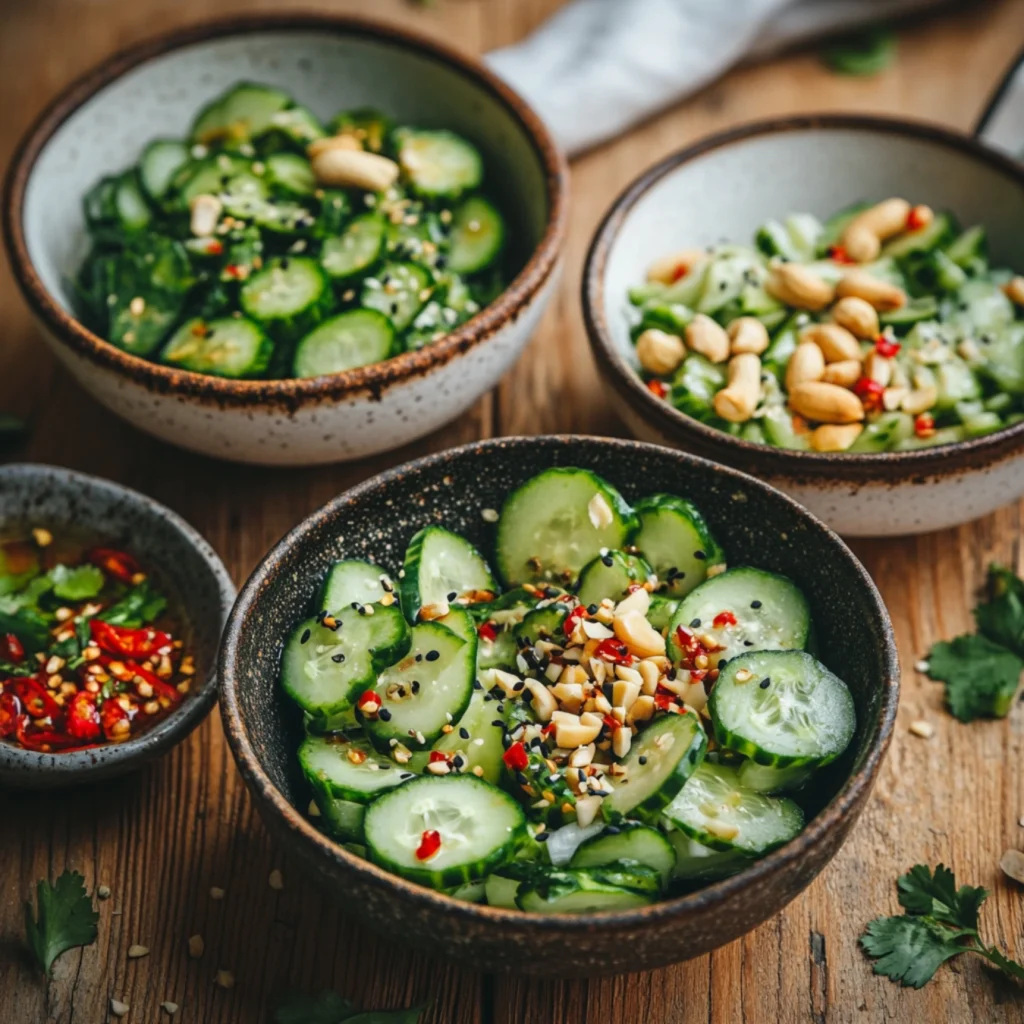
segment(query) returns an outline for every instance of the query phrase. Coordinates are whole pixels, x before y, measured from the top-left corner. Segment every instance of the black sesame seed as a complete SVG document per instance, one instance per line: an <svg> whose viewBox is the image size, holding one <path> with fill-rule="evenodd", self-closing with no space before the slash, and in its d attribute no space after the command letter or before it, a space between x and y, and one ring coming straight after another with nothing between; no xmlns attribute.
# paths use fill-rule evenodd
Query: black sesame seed
<svg viewBox="0 0 1024 1024"><path fill-rule="evenodd" d="M609 703L613 703L613 683L609 682L602 683L602 694Z"/></svg>
<svg viewBox="0 0 1024 1024"><path fill-rule="evenodd" d="M647 761L647 757L644 755L640 755L638 758L638 762L641 766L646 765Z"/></svg>
<svg viewBox="0 0 1024 1024"><path fill-rule="evenodd" d="M699 550L694 552L694 557L698 560L702 560L700 561L706 560L707 556L704 551Z"/></svg>
<svg viewBox="0 0 1024 1024"><path fill-rule="evenodd" d="M598 610L598 605L593 603L588 606L586 610L589 615L595 615Z"/></svg>
<svg viewBox="0 0 1024 1024"><path fill-rule="evenodd" d="M431 650L426 653L425 657L428 662L432 662L438 660L440 656L439 652L435 650Z"/></svg>
<svg viewBox="0 0 1024 1024"><path fill-rule="evenodd" d="M617 826L608 826L604 830L605 834L612 835L616 835L621 833L621 829Z"/></svg>
<svg viewBox="0 0 1024 1024"><path fill-rule="evenodd" d="M605 554L607 555L602 556L602 563L607 567L612 567L614 563L614 558L609 554Z"/></svg>
<svg viewBox="0 0 1024 1024"><path fill-rule="evenodd" d="M749 647L753 646L753 642L749 640L743 640L744 646Z"/></svg>
<svg viewBox="0 0 1024 1024"><path fill-rule="evenodd" d="M386 722L391 720L392 716L391 712L385 708L381 708L378 713L380 719Z"/></svg>
<svg viewBox="0 0 1024 1024"><path fill-rule="evenodd" d="M458 769L462 768L466 762L461 755L456 755L452 761L453 766Z"/></svg>
<svg viewBox="0 0 1024 1024"><path fill-rule="evenodd" d="M485 693L483 700L484 702L488 702L494 700L493 696L489 693Z"/></svg>
<svg viewBox="0 0 1024 1024"><path fill-rule="evenodd" d="M468 731L465 727L459 727L459 733L460 737L464 739L469 739L470 735Z"/></svg>
<svg viewBox="0 0 1024 1024"><path fill-rule="evenodd" d="M512 688L514 692L518 692L522 690L525 685L524 681L520 680L515 683Z"/></svg>
<svg viewBox="0 0 1024 1024"><path fill-rule="evenodd" d="M701 624L701 620L699 618L695 618L689 622L689 626L694 629L699 628Z"/></svg>
<svg viewBox="0 0 1024 1024"><path fill-rule="evenodd" d="M422 654L417 653L415 656L415 660L418 664L420 662L424 659L423 658Z"/></svg>
<svg viewBox="0 0 1024 1024"><path fill-rule="evenodd" d="M483 690L483 685L479 679L473 679L473 688L477 690Z"/></svg>
<svg viewBox="0 0 1024 1024"><path fill-rule="evenodd" d="M491 725L499 728L503 728L505 723L502 719L496 719L491 721Z"/></svg>
<svg viewBox="0 0 1024 1024"><path fill-rule="evenodd" d="M551 834L546 831L543 831L538 833L535 837L537 842L546 842Z"/></svg>
<svg viewBox="0 0 1024 1024"><path fill-rule="evenodd" d="M287 257L282 257L280 261L280 266L282 270L287 270L289 266L289 261Z"/></svg>
<svg viewBox="0 0 1024 1024"><path fill-rule="evenodd" d="M300 643L303 644L307 643L310 638L311 634L311 630L307 628L304 631L300 639Z"/></svg>
<svg viewBox="0 0 1024 1024"><path fill-rule="evenodd" d="M452 591L446 595L447 602L452 602L456 600L458 596L458 592Z"/></svg>
<svg viewBox="0 0 1024 1024"><path fill-rule="evenodd" d="M420 690L421 686L420 682L414 679L411 684L411 689L413 694L417 694Z"/></svg>
<svg viewBox="0 0 1024 1024"><path fill-rule="evenodd" d="M408 772L404 772L400 774L400 779L404 781L415 778L415 774Z"/></svg>
<svg viewBox="0 0 1024 1024"><path fill-rule="evenodd" d="M770 685L770 681L771 683L770 677L766 677L760 681L759 686L762 689L767 689Z"/></svg>
<svg viewBox="0 0 1024 1024"><path fill-rule="evenodd" d="M754 609L758 609L762 607L762 602L759 600L755 600L751 602L750 607Z"/></svg>
<svg viewBox="0 0 1024 1024"><path fill-rule="evenodd" d="M528 777L524 773L520 771L515 774L516 781L521 785L527 785L529 782Z"/></svg>
<svg viewBox="0 0 1024 1024"><path fill-rule="evenodd" d="M339 652L331 657L331 661L336 664L342 664L345 660L345 655L343 652Z"/></svg>

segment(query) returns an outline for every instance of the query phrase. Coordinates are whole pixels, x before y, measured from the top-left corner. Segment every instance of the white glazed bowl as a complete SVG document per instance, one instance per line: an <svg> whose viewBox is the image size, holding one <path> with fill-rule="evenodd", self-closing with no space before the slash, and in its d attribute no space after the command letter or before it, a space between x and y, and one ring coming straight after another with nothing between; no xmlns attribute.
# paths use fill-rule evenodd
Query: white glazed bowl
<svg viewBox="0 0 1024 1024"><path fill-rule="evenodd" d="M161 36L112 58L64 91L29 131L10 167L4 204L5 237L13 271L50 344L62 362L94 397L136 426L174 444L221 458L254 463L304 465L359 458L403 445L454 419L500 379L524 348L552 294L565 227L567 172L565 162L538 118L523 101L481 65L432 42L388 26L338 15L281 14L236 17ZM403 122L450 128L472 139L484 154L491 186L503 200L521 257L517 276L496 301L438 343L372 366L309 380L233 381L167 368L127 354L94 335L74 319L71 281L88 248L80 199L100 176L130 165L150 138L183 136L202 104L240 79L281 86L324 119L343 107L377 106Z"/></svg>
<svg viewBox="0 0 1024 1024"><path fill-rule="evenodd" d="M911 452L868 454L798 452L745 442L700 423L655 397L640 380L629 330L627 289L645 279L646 268L655 256L673 249L749 239L765 219L803 210L823 217L856 201L898 195L953 212L963 224L983 223L988 231L991 256L998 263L1024 270L1024 167L964 136L929 125L875 118L824 115L758 123L712 137L670 157L643 174L617 199L591 243L583 278L584 317L598 366L617 413L637 437L676 446L746 471L789 493L840 533L849 536L912 534L954 525L985 514L1024 495L1024 422L975 440Z"/></svg>

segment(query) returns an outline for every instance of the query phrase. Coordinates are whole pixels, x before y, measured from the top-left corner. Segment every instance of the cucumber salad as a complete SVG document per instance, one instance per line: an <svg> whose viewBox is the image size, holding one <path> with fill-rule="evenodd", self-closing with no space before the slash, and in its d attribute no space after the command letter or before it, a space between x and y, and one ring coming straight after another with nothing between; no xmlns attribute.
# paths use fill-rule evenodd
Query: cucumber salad
<svg viewBox="0 0 1024 1024"><path fill-rule="evenodd" d="M157 139L147 145L137 166L100 180L83 199L92 248L77 277L78 312L88 327L124 351L182 370L231 378L318 377L378 362L433 343L474 315L504 289L504 217L481 190L485 178L482 156L470 142L450 131L401 126L374 110L343 111L323 126L310 111L276 88L243 82L199 111L187 140Z"/></svg>
<svg viewBox="0 0 1024 1024"><path fill-rule="evenodd" d="M862 204L836 213L823 223L806 212L767 222L756 233L754 246L727 244L670 253L649 266L647 283L630 290L636 355L650 391L684 413L743 440L795 450L866 453L910 450L964 440L991 433L1024 419L1024 278L988 265L984 227L959 228L952 215L892 197L874 205Z"/></svg>
<svg viewBox="0 0 1024 1024"><path fill-rule="evenodd" d="M484 508L482 517L497 525L490 560L461 535L435 524L414 535L398 573L364 561L340 560L329 571L311 617L297 624L282 649L281 686L303 712L307 732L297 757L314 795L309 811L322 829L362 857L409 880L464 899L550 915L634 908L737 872L798 834L804 826L800 789L849 746L857 722L848 686L806 650L813 633L809 603L793 581L757 568L729 565L700 513L688 500L658 493L629 506L612 485L586 469L553 467L510 493L500 513Z"/></svg>

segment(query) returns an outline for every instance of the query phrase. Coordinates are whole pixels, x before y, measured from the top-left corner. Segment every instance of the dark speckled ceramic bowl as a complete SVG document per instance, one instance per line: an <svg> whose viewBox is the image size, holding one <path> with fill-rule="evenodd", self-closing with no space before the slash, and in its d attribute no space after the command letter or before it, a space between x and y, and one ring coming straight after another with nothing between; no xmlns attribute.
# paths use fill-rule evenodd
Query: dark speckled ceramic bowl
<svg viewBox="0 0 1024 1024"><path fill-rule="evenodd" d="M16 464L0 467L0 534L9 526L42 526L58 534L63 527L133 553L170 599L172 608L184 624L184 637L196 660L194 687L178 709L150 731L124 743L59 754L32 752L0 740L0 785L35 789L96 781L123 774L166 752L190 733L208 713L216 700L218 642L235 597L235 588L219 557L201 536L174 512L137 492L111 482L61 468L42 465Z"/></svg>
<svg viewBox="0 0 1024 1024"><path fill-rule="evenodd" d="M368 480L337 498L288 534L261 563L242 590L226 630L221 653L221 710L230 746L261 813L272 833L349 912L393 939L485 969L567 976L642 970L696 956L736 938L779 911L811 881L837 851L865 805L889 740L898 701L898 661L888 615L869 576L842 541L789 498L748 476L675 451L641 443L582 437L550 437L485 441L419 460ZM412 534L426 524L441 523L466 535L485 552L491 549L495 528L480 516L483 508L500 508L508 489L554 464L588 467L610 479L630 501L654 491L672 491L698 503L733 564L748 564L790 575L811 599L823 660L847 681L855 697L859 727L847 755L828 769L802 834L739 875L686 896L636 911L569 917L548 917L460 902L388 874L323 836L304 815L310 797L297 768L295 752L301 737L300 715L277 687L281 641L306 613L330 563L337 558L370 559L396 572Z"/></svg>

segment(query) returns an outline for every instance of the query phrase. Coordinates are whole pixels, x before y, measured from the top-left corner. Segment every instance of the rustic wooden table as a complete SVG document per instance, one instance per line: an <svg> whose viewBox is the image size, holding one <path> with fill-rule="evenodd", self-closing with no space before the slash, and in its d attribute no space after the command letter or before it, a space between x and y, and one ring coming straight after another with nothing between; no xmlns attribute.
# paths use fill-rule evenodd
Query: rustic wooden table
<svg viewBox="0 0 1024 1024"><path fill-rule="evenodd" d="M164 999L179 1003L181 1024L251 1024L265 1019L272 996L283 989L333 987L371 1007L400 1006L430 996L429 1024L565 1024L584 1020L615 1024L882 1021L1024 1021L1021 993L987 974L975 959L946 969L921 993L874 978L855 941L867 919L896 909L894 877L916 861L950 863L965 880L994 890L983 919L986 936L1024 954L1024 901L996 868L1003 848L1024 843L1023 708L1018 704L1008 720L962 726L941 710L941 688L914 674L913 663L932 641L969 628L972 597L991 558L1022 568L1020 504L956 530L909 539L855 544L890 606L903 661L905 690L896 735L869 808L839 857L783 914L710 956L651 973L588 981L535 982L479 975L411 953L346 921L270 843L235 770L216 713L174 753L132 779L57 795L0 794L0 1019L11 1024L101 1024L113 995L131 1005L129 1022L170 1020L158 1007ZM901 32L898 63L872 81L834 77L807 54L735 72L696 98L575 163L571 223L562 291L520 365L468 414L432 439L368 463L297 472L224 465L177 451L130 429L87 397L49 356L5 268L0 275L0 408L31 419L29 458L73 467L130 483L179 511L206 534L240 583L266 549L306 514L357 480L421 453L496 434L620 431L599 392L578 311L578 279L586 242L608 202L639 170L699 135L758 117L821 109L896 112L969 129L1024 36L1024 3L1004 0L945 14ZM4 115L0 123L0 165L38 108L71 78L131 41L221 10L287 6L267 0L140 0L132 4L103 0L3 3L0 62ZM21 953L22 901L37 880L69 866L114 892L100 907L99 940L62 958L48 986L29 970ZM336 0L330 9L368 10L479 53L519 38L549 14L559 0L445 0L424 8L401 0ZM907 725L922 716L937 728L930 741L909 735ZM190 961L185 939L196 932L205 937L205 957ZM232 992L214 986L217 968L231 969L238 980ZM151 947L147 959L129 961L125 954L133 942ZM266 879L275 866L285 874L284 891L272 891ZM227 889L223 902L209 899L211 885Z"/></svg>

